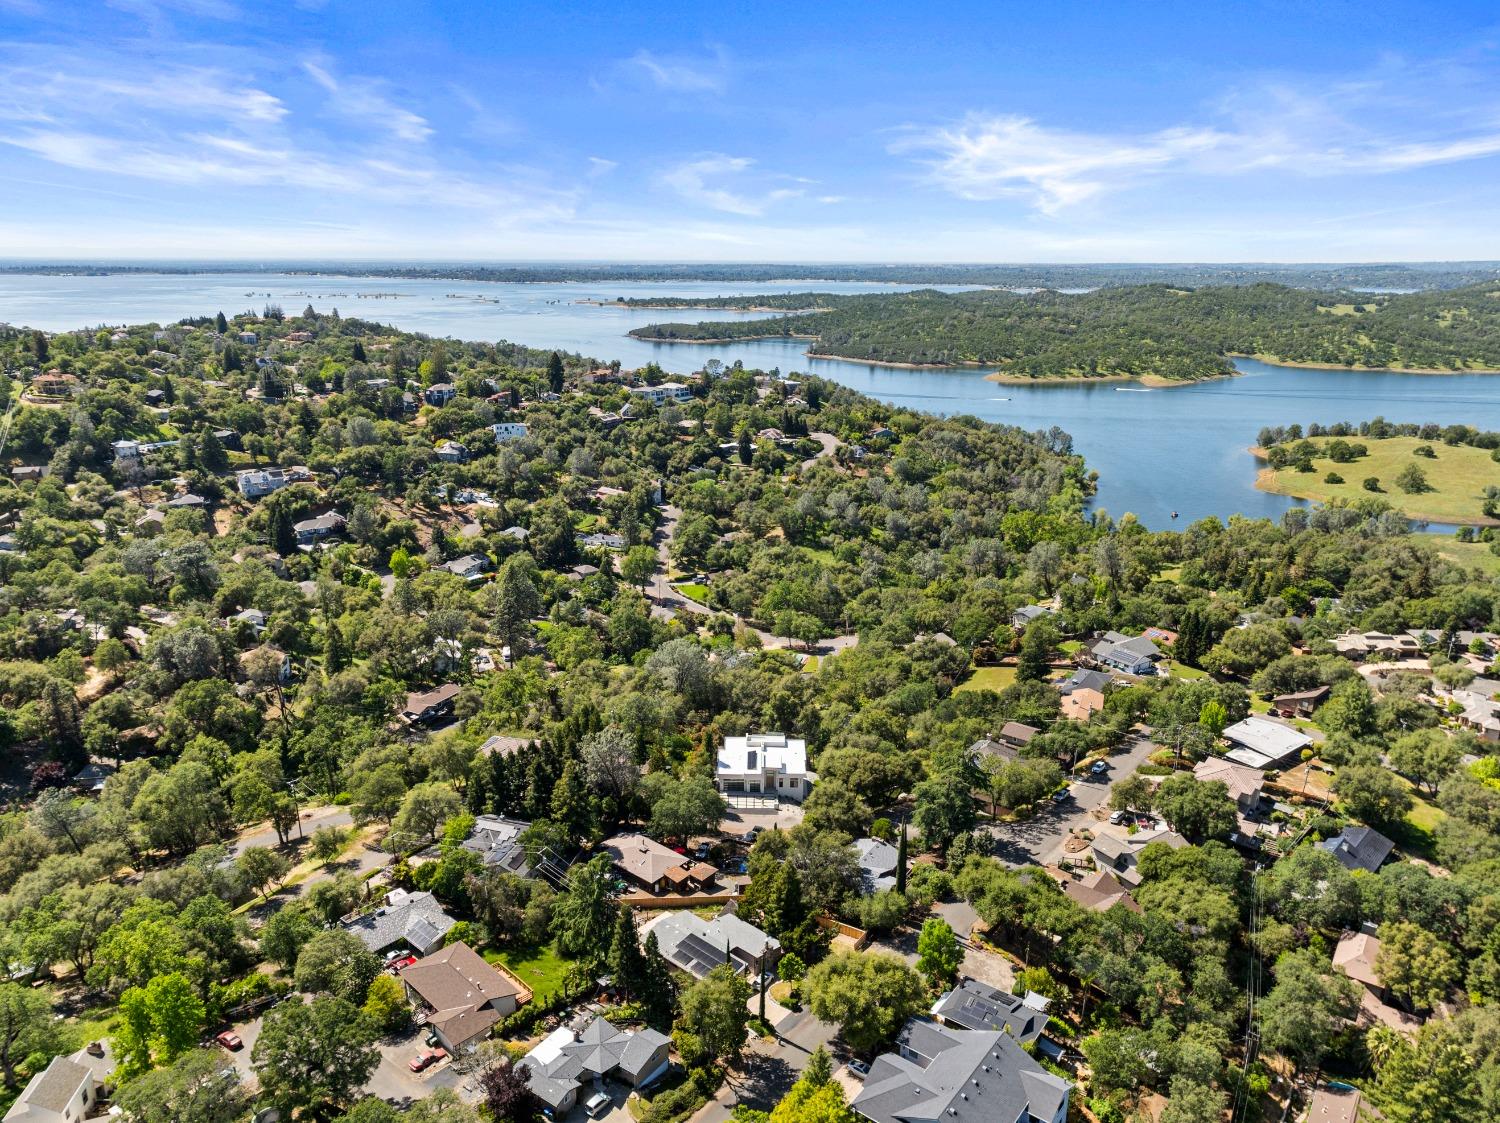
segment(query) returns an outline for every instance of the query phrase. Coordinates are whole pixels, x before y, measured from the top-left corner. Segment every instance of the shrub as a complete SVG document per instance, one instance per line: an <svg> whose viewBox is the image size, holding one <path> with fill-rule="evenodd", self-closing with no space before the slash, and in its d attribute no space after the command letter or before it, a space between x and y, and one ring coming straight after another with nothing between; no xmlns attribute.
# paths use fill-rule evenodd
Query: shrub
<svg viewBox="0 0 1500 1123"><path fill-rule="evenodd" d="M1325 477L1324 482L1328 484L1342 484L1345 482L1342 476L1335 472L1330 471Z"/></svg>
<svg viewBox="0 0 1500 1123"><path fill-rule="evenodd" d="M1377 493L1382 491L1379 477L1366 477L1361 484L1364 490Z"/></svg>

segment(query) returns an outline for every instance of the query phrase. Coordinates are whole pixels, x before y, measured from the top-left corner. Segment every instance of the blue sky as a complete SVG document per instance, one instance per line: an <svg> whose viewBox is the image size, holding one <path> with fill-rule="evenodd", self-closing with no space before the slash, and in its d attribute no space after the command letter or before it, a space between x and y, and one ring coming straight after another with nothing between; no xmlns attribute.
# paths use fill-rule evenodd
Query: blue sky
<svg viewBox="0 0 1500 1123"><path fill-rule="evenodd" d="M744 4L459 2L344 0L0 0L0 256L36 258L801 261L1313 261L1500 258L1500 10L1492 3L1132 3Z"/></svg>

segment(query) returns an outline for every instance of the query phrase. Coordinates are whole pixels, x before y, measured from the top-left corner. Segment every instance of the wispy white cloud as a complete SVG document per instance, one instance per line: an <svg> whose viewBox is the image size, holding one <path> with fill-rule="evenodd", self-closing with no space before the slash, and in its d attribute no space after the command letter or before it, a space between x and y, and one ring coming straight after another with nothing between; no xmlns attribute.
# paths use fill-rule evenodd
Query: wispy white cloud
<svg viewBox="0 0 1500 1123"><path fill-rule="evenodd" d="M373 79L340 77L333 73L331 64L325 59L317 57L303 60L303 69L328 95L328 106L335 113L347 119L389 133L398 140L419 144L432 136L433 130L425 118L395 103L384 94L381 84Z"/></svg>
<svg viewBox="0 0 1500 1123"><path fill-rule="evenodd" d="M687 201L723 212L745 216L761 216L772 204L804 195L802 188L747 183L747 175L756 163L749 157L734 157L721 154L708 154L676 165L661 174L662 182Z"/></svg>
<svg viewBox="0 0 1500 1123"><path fill-rule="evenodd" d="M1021 198L1048 215L1117 190L1169 175L1232 176L1271 169L1302 176L1394 173L1500 155L1500 101L1465 105L1462 118L1430 103L1413 105L1407 89L1394 89L1390 80L1332 84L1313 92L1283 83L1260 85L1230 94L1212 107L1207 123L1186 123L1143 134L1065 129L1021 115L971 114L954 123L903 129L889 147L891 153L915 157L927 169L928 182L970 201ZM1405 72L1401 83L1408 88L1418 76Z"/></svg>
<svg viewBox="0 0 1500 1123"><path fill-rule="evenodd" d="M624 69L642 77L661 90L683 93L723 93L729 84L729 59L726 51L716 46L708 56L664 55L645 49L640 50L623 64Z"/></svg>
<svg viewBox="0 0 1500 1123"><path fill-rule="evenodd" d="M594 156L588 157L589 166L588 175L592 177L598 177L606 175L618 168L618 162L610 159Z"/></svg>

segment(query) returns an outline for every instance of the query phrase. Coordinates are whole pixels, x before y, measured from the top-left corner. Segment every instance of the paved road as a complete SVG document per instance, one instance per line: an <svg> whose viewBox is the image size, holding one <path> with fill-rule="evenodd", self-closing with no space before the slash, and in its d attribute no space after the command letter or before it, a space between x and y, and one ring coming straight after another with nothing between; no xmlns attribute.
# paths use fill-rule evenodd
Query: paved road
<svg viewBox="0 0 1500 1123"><path fill-rule="evenodd" d="M1075 780L1071 788L1074 798L1062 805L1049 804L1031 819L1016 823L993 824L987 830L996 841L996 856L1012 867L1054 864L1063 856L1063 846L1071 830L1096 826L1099 821L1093 812L1107 804L1111 784L1127 777L1158 748L1147 736L1140 736L1136 741L1127 743L1127 750L1108 758L1109 770L1101 776Z"/></svg>
<svg viewBox="0 0 1500 1123"><path fill-rule="evenodd" d="M348 807L325 806L319 807L303 808L301 812L301 834L309 838L315 829L325 826L352 827L352 817ZM230 855L238 857L245 849L259 847L275 847L279 845L279 839L274 829L268 824L263 827L242 836L229 847ZM294 827L291 840L297 841L298 832Z"/></svg>
<svg viewBox="0 0 1500 1123"><path fill-rule="evenodd" d="M822 432L812 432L808 435L819 442L822 447L818 453L802 462L801 470L805 471L813 466L819 460L830 456L844 443L830 433Z"/></svg>

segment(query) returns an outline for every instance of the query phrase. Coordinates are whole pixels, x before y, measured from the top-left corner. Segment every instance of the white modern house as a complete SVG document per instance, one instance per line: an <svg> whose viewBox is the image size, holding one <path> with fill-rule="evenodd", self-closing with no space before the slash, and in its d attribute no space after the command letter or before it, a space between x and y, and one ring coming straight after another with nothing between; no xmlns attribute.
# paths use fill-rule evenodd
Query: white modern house
<svg viewBox="0 0 1500 1123"><path fill-rule="evenodd" d="M692 392L688 386L674 381L670 381L657 385L647 385L628 388L628 392L632 397L649 401L657 406L669 401L683 402L691 400Z"/></svg>
<svg viewBox="0 0 1500 1123"><path fill-rule="evenodd" d="M764 794L801 802L807 794L816 776L808 770L805 740L772 731L726 738L717 758L715 779L719 790L727 794Z"/></svg>
<svg viewBox="0 0 1500 1123"><path fill-rule="evenodd" d="M1255 769L1283 768L1299 762L1301 750L1312 742L1312 738L1292 726L1255 715L1224 729L1223 737L1234 746L1224 754L1229 761Z"/></svg>
<svg viewBox="0 0 1500 1123"><path fill-rule="evenodd" d="M501 444L525 438L528 434L528 424L517 422L499 422L489 426L497 444Z"/></svg>

